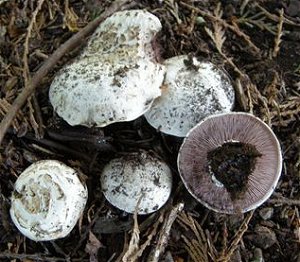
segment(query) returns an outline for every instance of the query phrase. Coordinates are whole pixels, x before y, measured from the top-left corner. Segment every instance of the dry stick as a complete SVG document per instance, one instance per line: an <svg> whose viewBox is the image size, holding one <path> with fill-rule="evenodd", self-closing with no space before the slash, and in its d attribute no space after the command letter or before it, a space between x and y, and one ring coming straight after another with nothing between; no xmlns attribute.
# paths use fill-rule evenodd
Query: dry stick
<svg viewBox="0 0 300 262"><path fill-rule="evenodd" d="M296 205L300 206L300 200L296 199L291 199L283 197L280 197L278 198L269 199L268 202L268 203L275 204L281 204L292 205Z"/></svg>
<svg viewBox="0 0 300 262"><path fill-rule="evenodd" d="M51 257L46 256L43 254L33 254L35 255L27 254L18 254L10 252L6 252L6 251L4 252L0 252L0 260L1 258L14 259L18 259L23 260L28 259L38 261L47 261L51 262L66 261L66 259L65 258Z"/></svg>
<svg viewBox="0 0 300 262"><path fill-rule="evenodd" d="M229 261L241 240L244 234L247 230L248 229L248 225L255 211L256 210L253 210L249 212L249 213L238 230L233 239L233 240L228 248L227 247L224 253L227 254L218 258L217 261L221 262L225 262Z"/></svg>
<svg viewBox="0 0 300 262"><path fill-rule="evenodd" d="M169 214L164 223L161 231L159 237L157 244L154 250L152 250L152 251L147 259L148 262L158 262L161 255L163 254L168 242L168 239L170 234L171 228L178 215L179 212L183 209L184 205L183 203L180 203L173 207Z"/></svg>
<svg viewBox="0 0 300 262"><path fill-rule="evenodd" d="M29 25L27 29L27 33L25 39L24 45L23 64L23 76L25 84L25 88L26 87L30 84L30 73L28 63L29 44L29 42L34 23L36 22L36 18L44 2L44 0L39 0L38 3L38 5L34 11L32 15L32 18Z"/></svg>
<svg viewBox="0 0 300 262"><path fill-rule="evenodd" d="M255 2L253 3L254 7L255 7L259 8L265 15L267 17L271 20L277 22L279 22L280 18L279 16L278 18L278 16L271 13L261 6L260 5L260 4ZM283 17L283 19L284 23L290 25L298 27L300 27L300 24L298 23L296 23L292 21L285 17Z"/></svg>
<svg viewBox="0 0 300 262"><path fill-rule="evenodd" d="M58 48L41 67L35 74L32 78L31 82L28 86L23 88L21 92L15 100L12 105L9 112L4 117L0 124L0 145L1 145L5 134L18 112L28 99L34 92L37 87L41 82L43 78L47 75L66 53L70 51L74 48L79 45L80 41L81 41L95 30L98 25L106 18L122 8L124 8L125 4L128 4L134 0L120 0L115 2L97 18L89 23L87 26L73 36Z"/></svg>
<svg viewBox="0 0 300 262"><path fill-rule="evenodd" d="M238 35L239 37L243 38L248 45L257 53L260 53L260 49L251 41L250 37L240 30L237 24L232 25L228 23L224 20L215 16L196 7L183 2L184 1L180 1L180 4L194 11L204 17L208 17L211 21L220 23L223 27L228 28Z"/></svg>
<svg viewBox="0 0 300 262"><path fill-rule="evenodd" d="M29 44L29 42L33 28L35 21L36 23L36 18L38 14L41 9L44 2L44 0L39 0L37 6L32 15L32 17L28 27L27 28L27 33L25 39L24 45L23 64L23 71L24 87L27 88L30 86L31 80L30 72L28 64ZM28 102L30 118L30 121L33 128L37 137L40 137L39 132L41 128L37 122L36 121L34 114L35 110L32 105L31 100L29 97Z"/></svg>
<svg viewBox="0 0 300 262"><path fill-rule="evenodd" d="M274 43L274 47L272 55L274 58L277 57L278 53L280 49L280 44L282 40L281 39L283 33L282 32L283 28L284 16L284 11L282 8L279 12L279 20L277 28L277 32Z"/></svg>
<svg viewBox="0 0 300 262"><path fill-rule="evenodd" d="M123 262L136 261L135 256L139 249L140 235L140 230L138 224L138 219L137 217L138 213L138 209L141 201L144 196L144 194L142 194L139 198L135 208L135 210L133 215L134 223L131 238L129 244L128 249L124 255L122 259Z"/></svg>
<svg viewBox="0 0 300 262"><path fill-rule="evenodd" d="M34 94L32 97L32 104L34 111L35 117L38 124L38 130L37 135L38 133L38 138L40 138L44 137L44 123L43 121L41 109L38 102L36 95Z"/></svg>

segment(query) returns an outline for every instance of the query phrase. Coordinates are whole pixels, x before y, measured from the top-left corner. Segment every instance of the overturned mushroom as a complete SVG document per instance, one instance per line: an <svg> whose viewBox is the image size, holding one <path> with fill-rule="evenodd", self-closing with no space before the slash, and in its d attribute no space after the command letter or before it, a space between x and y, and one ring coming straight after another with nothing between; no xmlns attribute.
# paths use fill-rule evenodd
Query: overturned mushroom
<svg viewBox="0 0 300 262"><path fill-rule="evenodd" d="M92 37L83 53L71 64L64 67L53 80L49 92L50 101L58 115L71 125L79 125L103 127L115 122L135 120L149 109L154 99L161 95L160 87L164 76L164 66L156 62L154 49L151 41L161 28L160 21L153 15L143 10L131 10L117 13L107 19L99 28Z"/></svg>
<svg viewBox="0 0 300 262"><path fill-rule="evenodd" d="M84 209L88 195L86 186L80 180L77 171L56 160L44 160L35 163L28 167L17 179L11 199L11 205L10 214L13 222L22 234L31 239L37 241L46 241L64 237L69 234L76 224Z"/></svg>
<svg viewBox="0 0 300 262"><path fill-rule="evenodd" d="M161 132L175 136L184 137L191 128L201 121L205 117L217 113L230 112L234 104L234 91L229 78L225 71L222 70L210 62L199 62L195 57L183 56L174 57L166 60L164 64L166 67L166 76L163 85L164 88L161 96L155 100L150 110L145 113L146 120L155 128L158 128Z"/></svg>
<svg viewBox="0 0 300 262"><path fill-rule="evenodd" d="M188 134L181 147L178 157L178 166L181 178L189 192L200 202L207 207L217 212L230 213L246 212L259 206L270 197L276 186L281 173L282 163L281 149L278 140L272 131L264 122L250 114L244 113L228 113L215 115L207 118L194 127Z"/></svg>
<svg viewBox="0 0 300 262"><path fill-rule="evenodd" d="M101 176L101 184L104 195L109 202L114 206L129 213L133 213L138 205L138 214L148 214L156 211L164 205L170 196L172 184L172 176L171 171L167 164L151 154L144 151L134 153L130 153L122 157L111 160L105 167Z"/></svg>

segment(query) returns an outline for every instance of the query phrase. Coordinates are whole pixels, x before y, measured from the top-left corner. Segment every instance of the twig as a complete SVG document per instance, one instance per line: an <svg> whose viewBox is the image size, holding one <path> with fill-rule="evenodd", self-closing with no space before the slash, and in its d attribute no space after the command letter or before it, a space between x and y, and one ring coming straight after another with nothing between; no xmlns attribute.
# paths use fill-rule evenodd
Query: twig
<svg viewBox="0 0 300 262"><path fill-rule="evenodd" d="M65 258L51 257L46 256L43 254L41 254L37 253L33 255L27 254L18 254L10 252L0 252L0 258L17 259L24 261L27 259L37 261L47 261L52 262L66 261L66 259Z"/></svg>
<svg viewBox="0 0 300 262"><path fill-rule="evenodd" d="M242 224L233 238L233 240L228 248L223 252L221 252L227 255L223 256L222 256L217 259L217 261L224 262L228 262L236 249L244 234L247 230L248 229L248 225L255 211L256 210L251 210L245 219Z"/></svg>
<svg viewBox="0 0 300 262"><path fill-rule="evenodd" d="M277 57L278 53L280 49L280 44L282 40L281 39L283 33L282 32L283 28L284 16L284 11L282 8L279 12L279 20L277 28L277 32L274 43L274 47L272 55L274 58Z"/></svg>
<svg viewBox="0 0 300 262"><path fill-rule="evenodd" d="M208 262L209 260L208 256L210 256L214 262L215 260L216 262L214 249L212 241L209 243L210 240L208 240L200 224L190 215L186 213L182 212L178 217L177 223L183 228L186 232L181 235L181 237L183 240L183 246L190 256L192 261ZM212 250L208 251L208 245L211 244L210 249Z"/></svg>
<svg viewBox="0 0 300 262"><path fill-rule="evenodd" d="M216 8L214 12L214 16L210 15L215 19L212 23L213 27L213 31L206 27L205 26L205 30L208 35L213 41L215 45L217 50L226 62L230 64L235 71L242 77L243 73L234 63L231 58L227 57L227 55L223 52L222 48L224 43L226 39L225 35L224 26L222 22L221 24L217 21L224 21L221 19L223 11L222 13L220 3Z"/></svg>
<svg viewBox="0 0 300 262"><path fill-rule="evenodd" d="M167 244L171 229L172 226L177 217L178 213L183 209L184 205L183 203L180 203L173 207L165 221L160 232L159 238L157 244L155 248L150 254L147 260L149 262L158 262L161 255L164 251Z"/></svg>
<svg viewBox="0 0 300 262"><path fill-rule="evenodd" d="M243 0L243 1L240 8L240 14L243 14L245 9L248 4L250 0Z"/></svg>
<svg viewBox="0 0 300 262"><path fill-rule="evenodd" d="M29 86L24 88L18 96L13 103L11 108L9 112L4 117L0 124L0 144L1 146L4 136L15 117L18 112L25 103L30 95L31 96L44 77L48 74L64 55L79 45L79 43L95 30L98 25L106 18L122 8L126 7L125 5L129 4L134 0L120 0L115 2L97 18L89 23L87 26L73 36L58 48L41 67L35 74L32 78L32 80Z"/></svg>
<svg viewBox="0 0 300 262"><path fill-rule="evenodd" d="M37 6L32 15L32 17L28 27L27 28L27 32L24 43L23 64L23 71L24 87L27 88L30 86L31 79L30 72L28 64L29 44L29 42L33 28L35 21L36 23L36 18L38 14L41 9L44 2L44 0L39 0ZM27 102L28 102L29 111L30 117L30 122L34 130L37 137L41 137L39 135L39 126L36 121L34 115L34 111L30 97L29 97Z"/></svg>
<svg viewBox="0 0 300 262"><path fill-rule="evenodd" d="M27 105L29 109L29 113L28 111L29 116L29 120L32 127L34 131L36 137L39 138L40 138L39 133L39 126L37 122L36 121L34 113L35 111L32 104L32 96L30 96L27 100Z"/></svg>
<svg viewBox="0 0 300 262"><path fill-rule="evenodd" d="M32 97L32 103L36 120L38 125L38 138L43 138L45 133L44 130L44 123L43 121L41 109L38 102L36 95L34 94Z"/></svg>
<svg viewBox="0 0 300 262"><path fill-rule="evenodd" d="M67 146L51 140L43 138L38 139L34 136L29 134L25 134L24 138L34 142L32 142L32 146L36 145L35 144L43 146L50 147L59 151L66 153L71 157L75 157L79 159L82 159L88 162L92 161L91 160L91 158L89 155L82 153L77 150L71 148Z"/></svg>
<svg viewBox="0 0 300 262"><path fill-rule="evenodd" d="M270 199L268 201L268 203L275 204L281 204L292 205L296 205L300 206L300 200L296 199L291 199L283 197L282 197L275 199L276 198Z"/></svg>
<svg viewBox="0 0 300 262"><path fill-rule="evenodd" d="M141 201L144 196L143 194L142 194L139 199L136 206L133 216L134 222L132 233L129 245L127 250L122 259L123 262L136 261L136 256L135 256L138 251L139 247L140 237L140 231L138 223L137 215L138 213L138 209Z"/></svg>
<svg viewBox="0 0 300 262"><path fill-rule="evenodd" d="M27 119L26 119L21 111L19 111L15 117L15 118L12 122L13 129L17 132L19 131L20 127L20 122L22 121L28 124ZM11 104L4 98L0 99L0 116L4 116L9 112L11 108Z"/></svg>
<svg viewBox="0 0 300 262"><path fill-rule="evenodd" d="M34 23L36 22L36 18L44 2L44 0L39 0L38 3L38 4L32 15L32 18L27 28L27 32L24 43L23 63L23 76L25 84L25 87L28 87L30 84L30 79L31 81L30 74L28 63L29 44L29 42Z"/></svg>
<svg viewBox="0 0 300 262"><path fill-rule="evenodd" d="M213 241L211 237L210 232L207 230L205 230L205 237L207 245L207 252L210 257L212 261L215 261L217 256L217 251L213 243Z"/></svg>
<svg viewBox="0 0 300 262"><path fill-rule="evenodd" d="M259 8L265 15L267 17L271 20L276 21L274 22L279 22L279 18L280 19L277 15L275 15L269 12L264 8L257 3L253 2L255 3L253 3L255 7ZM283 21L284 23L290 25L298 27L300 27L300 24L294 22L290 20L285 17L284 16Z"/></svg>
<svg viewBox="0 0 300 262"><path fill-rule="evenodd" d="M242 85L242 77L238 77L235 81L234 88L235 86L236 96L237 101L241 107L245 112L249 110L248 105L248 100Z"/></svg>
<svg viewBox="0 0 300 262"><path fill-rule="evenodd" d="M147 235L147 238L145 242L141 245L140 246L138 251L135 256L137 261L139 261L138 258L141 257L146 248L149 246L153 238L157 235L158 227L163 221L164 220L165 210L161 210L160 213L160 215L156 221L153 225L151 229Z"/></svg>
<svg viewBox="0 0 300 262"><path fill-rule="evenodd" d="M2 193L1 190L1 186L0 189L0 210L1 216L0 220L2 225L6 232L10 232L11 234L11 225L9 221L10 221L9 214L9 206L10 206L9 202L6 198Z"/></svg>
<svg viewBox="0 0 300 262"><path fill-rule="evenodd" d="M209 18L212 22L216 22L221 24L223 27L228 28L235 33L240 37L244 39L247 44L252 48L254 52L259 53L260 53L260 49L250 40L250 37L240 30L237 24L233 25L231 25L222 19L213 15L212 14L202 10L199 8L195 7L183 2L184 1L180 1L180 4L190 9L195 11L195 12L200 14L201 16Z"/></svg>

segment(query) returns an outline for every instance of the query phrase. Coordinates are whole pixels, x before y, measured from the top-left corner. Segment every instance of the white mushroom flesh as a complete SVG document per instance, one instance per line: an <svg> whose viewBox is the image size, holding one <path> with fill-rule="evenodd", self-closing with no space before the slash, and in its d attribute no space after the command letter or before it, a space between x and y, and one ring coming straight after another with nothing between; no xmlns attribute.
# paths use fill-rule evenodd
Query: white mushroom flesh
<svg viewBox="0 0 300 262"><path fill-rule="evenodd" d="M32 240L39 241L46 241L64 237L69 234L76 224L84 209L88 195L86 186L80 181L77 171L56 160L42 160L31 165L19 176L15 184L11 200L11 206L10 213L12 220L21 233Z"/></svg>
<svg viewBox="0 0 300 262"><path fill-rule="evenodd" d="M156 211L164 205L170 196L172 184L172 176L170 168L164 162L148 153L144 152L127 154L126 156L111 160L105 167L101 176L101 183L103 192L107 200L114 206L129 213L134 213L137 207L137 214L148 214Z"/></svg>
<svg viewBox="0 0 300 262"><path fill-rule="evenodd" d="M161 86L165 72L165 67L155 61L151 40L157 32L161 29L161 25L157 17L143 10L128 11L118 12L104 21L92 37L82 55L77 58L73 63L64 67L55 78L52 83L49 92L50 101L58 115L71 125L79 125L103 127L115 122L128 121L136 119L149 109L154 99L161 95Z"/></svg>
<svg viewBox="0 0 300 262"><path fill-rule="evenodd" d="M213 114L225 112L230 112L234 104L234 91L229 78L225 72L209 62L200 62L195 58L191 59L185 55L171 58L165 61L166 70L166 74L163 86L162 96L155 100L150 110L145 113L146 120L155 128L158 128L161 132L172 135L182 137L186 136L187 132L205 117Z"/></svg>

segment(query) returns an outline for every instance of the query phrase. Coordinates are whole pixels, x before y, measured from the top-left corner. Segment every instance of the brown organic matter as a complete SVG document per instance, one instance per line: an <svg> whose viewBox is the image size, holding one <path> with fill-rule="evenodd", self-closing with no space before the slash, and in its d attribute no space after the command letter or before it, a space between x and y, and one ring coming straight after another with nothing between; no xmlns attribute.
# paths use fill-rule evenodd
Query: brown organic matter
<svg viewBox="0 0 300 262"><path fill-rule="evenodd" d="M214 149L208 152L208 165L210 170L217 180L221 182L229 192L233 200L239 197L246 189L247 184L249 175L253 172L256 162L256 158L262 156L253 145L239 142L227 142L221 146Z"/></svg>

